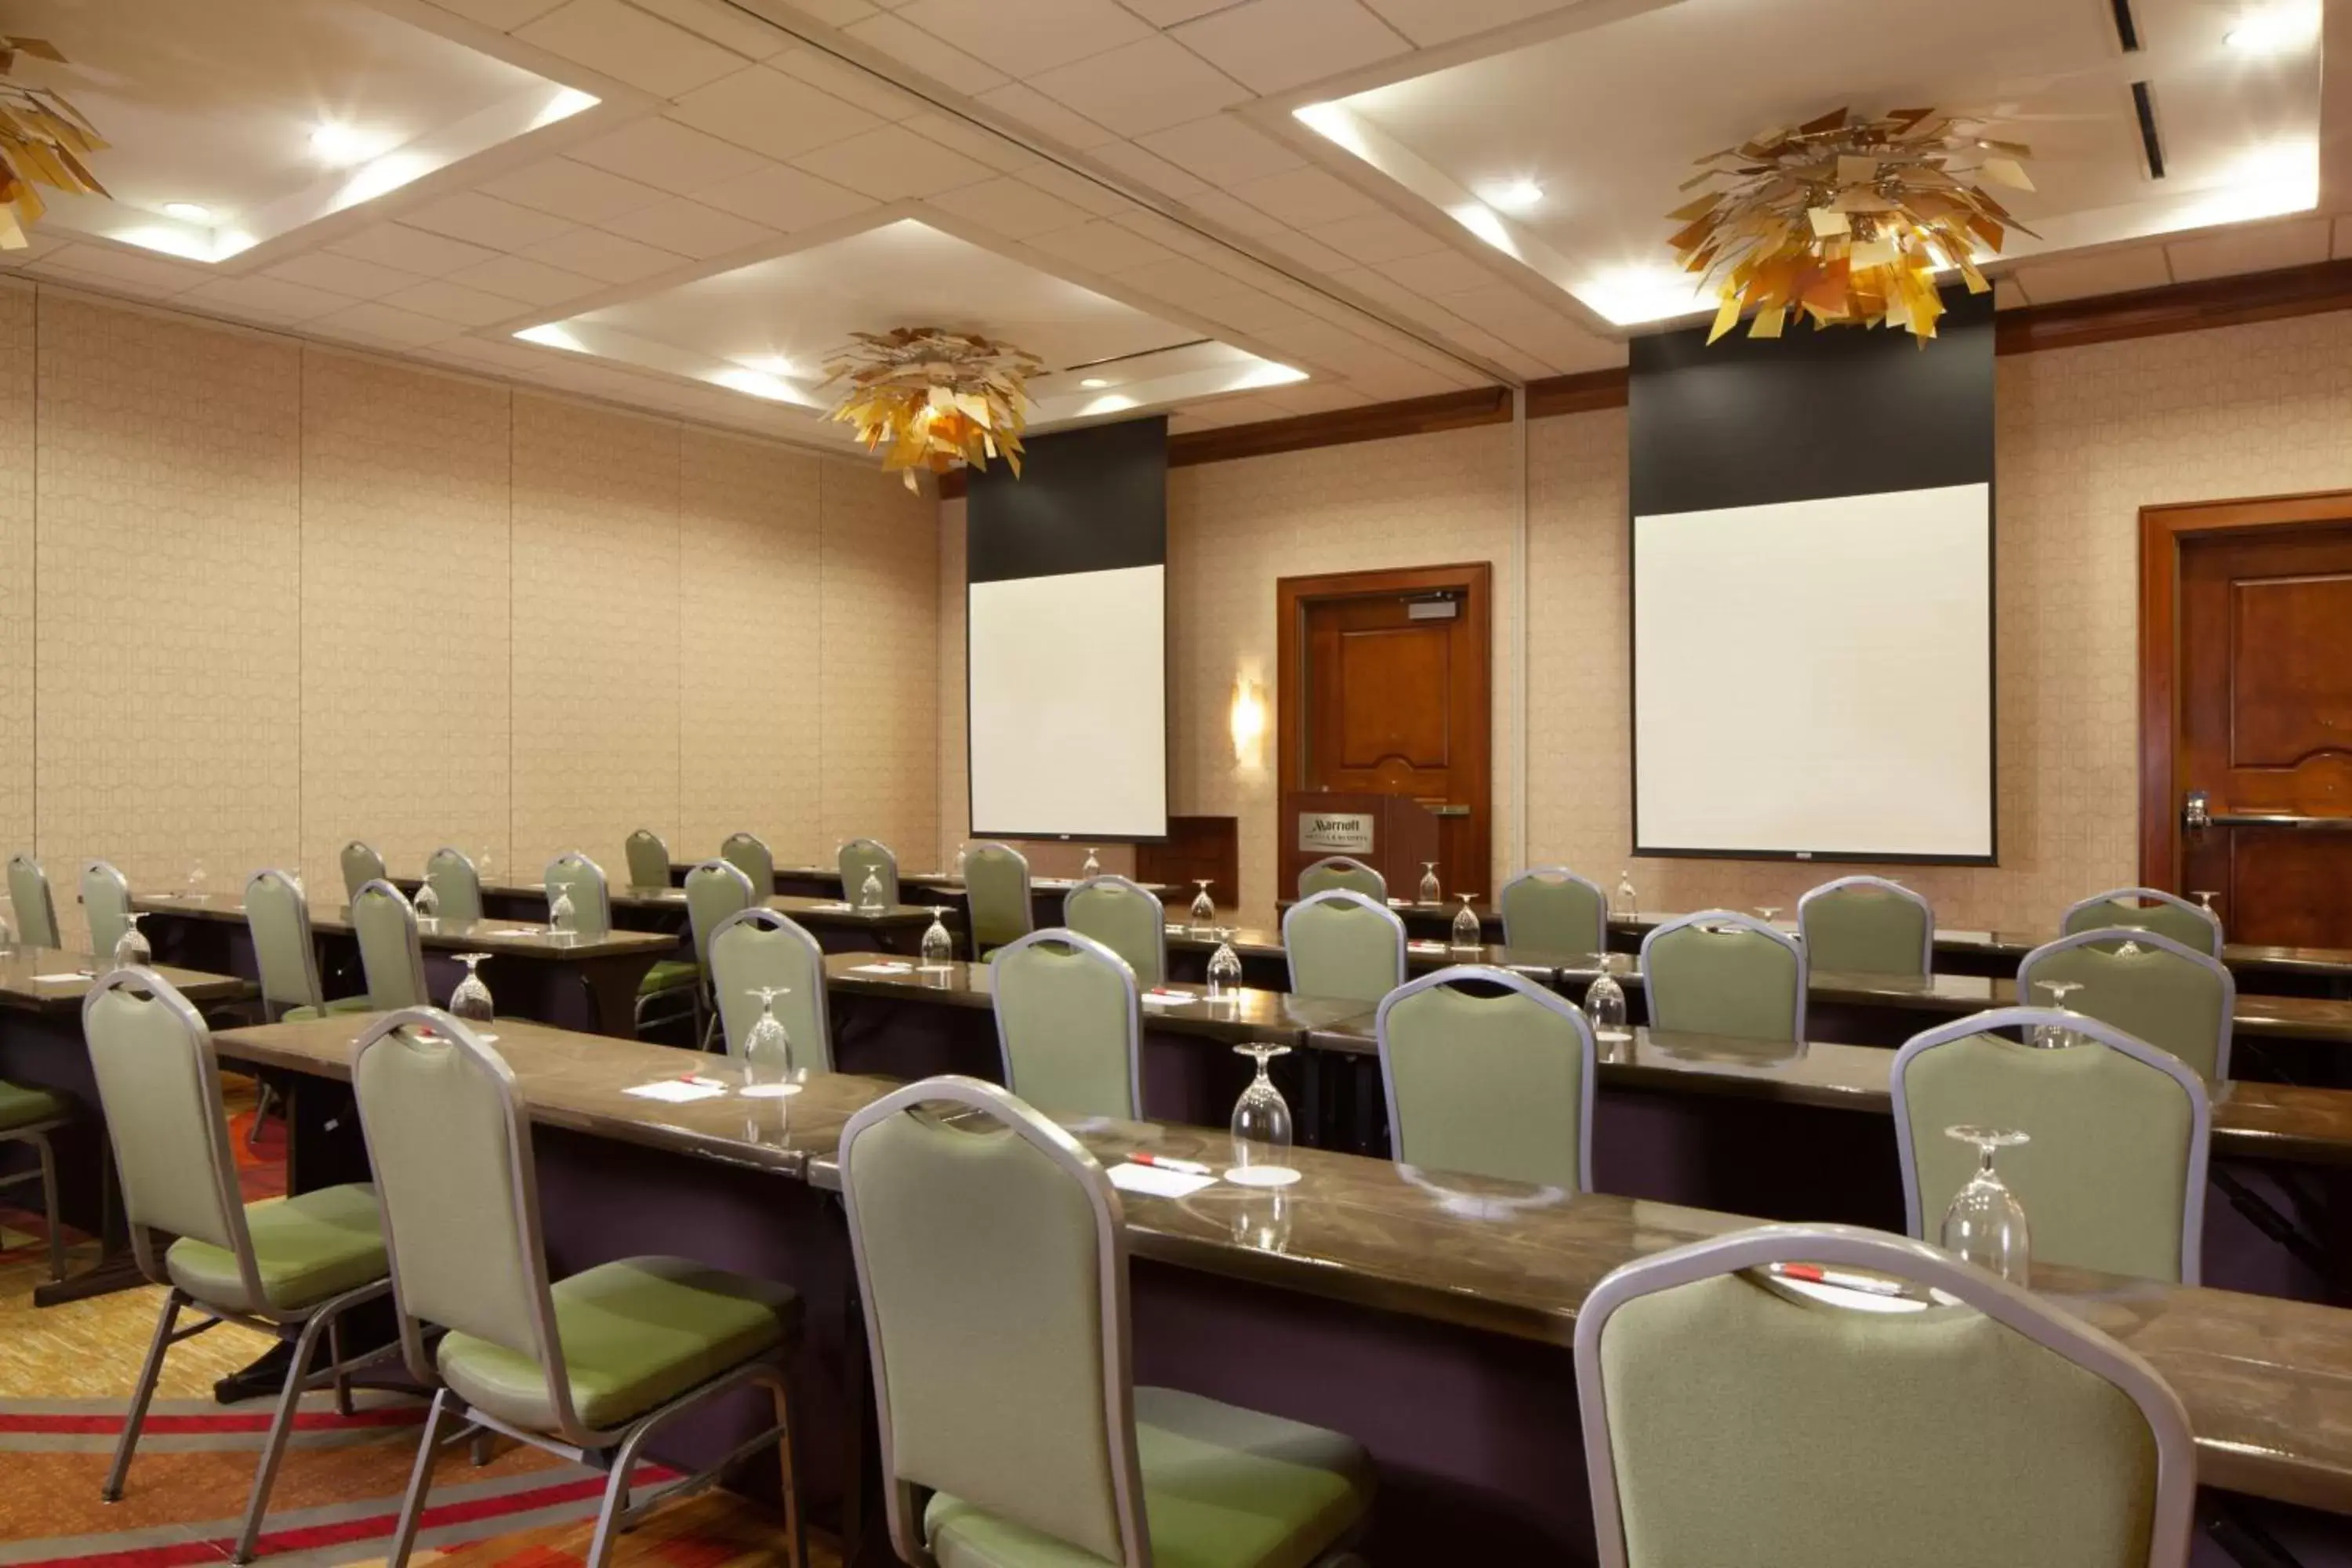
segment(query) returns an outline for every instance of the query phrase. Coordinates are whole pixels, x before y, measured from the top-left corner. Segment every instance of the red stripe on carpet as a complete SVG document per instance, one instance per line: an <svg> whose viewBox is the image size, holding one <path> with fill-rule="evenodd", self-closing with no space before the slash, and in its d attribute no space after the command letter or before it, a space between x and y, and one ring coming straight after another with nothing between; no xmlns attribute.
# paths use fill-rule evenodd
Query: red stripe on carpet
<svg viewBox="0 0 2352 1568"><path fill-rule="evenodd" d="M120 1433L125 1423L125 1414L11 1413L0 1410L0 1433L79 1435ZM269 1414L257 1412L215 1415L151 1415L142 1426L142 1435L193 1435L267 1432L272 1417ZM421 1405L363 1410L346 1417L331 1410L298 1412L293 1424L297 1431L381 1428L421 1426L427 1408Z"/></svg>

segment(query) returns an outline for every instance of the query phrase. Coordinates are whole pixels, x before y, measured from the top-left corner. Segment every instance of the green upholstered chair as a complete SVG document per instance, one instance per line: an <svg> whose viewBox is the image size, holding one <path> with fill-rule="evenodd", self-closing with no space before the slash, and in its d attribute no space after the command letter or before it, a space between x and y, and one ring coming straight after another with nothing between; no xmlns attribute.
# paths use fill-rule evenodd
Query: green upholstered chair
<svg viewBox="0 0 2352 1568"><path fill-rule="evenodd" d="M1607 952L1607 897L1600 886L1563 867L1532 868L1505 882L1497 900L1506 945L1544 952L1566 954L1599 953Z"/></svg>
<svg viewBox="0 0 2352 1568"><path fill-rule="evenodd" d="M1931 906L1924 897L1888 879L1866 875L1840 878L1810 889L1798 900L1798 924L1811 973L1839 973L1925 977L1932 971L1935 921Z"/></svg>
<svg viewBox="0 0 2352 1568"><path fill-rule="evenodd" d="M2021 1006L2045 1005L2035 986L2043 982L2074 982L2082 988L2065 997L2065 1008L2102 1020L2179 1058L2210 1081L2229 1078L2236 998L2235 976L2220 961L2150 930L2093 930L2062 937L2033 950L2020 960L2016 996Z"/></svg>
<svg viewBox="0 0 2352 1568"><path fill-rule="evenodd" d="M1165 909L1158 897L1128 877L1105 873L1080 882L1064 897L1065 928L1092 938L1120 956L1132 970L1139 986L1148 989L1164 984L1168 976Z"/></svg>
<svg viewBox="0 0 2352 1568"><path fill-rule="evenodd" d="M1580 1010L1563 996L1509 970L1466 964L1436 971L1389 992L1376 1014L1376 1036L1394 1158L1403 1163L1575 1192L1591 1190L1592 1105L1597 1090L1596 1051L1591 1028Z"/></svg>
<svg viewBox="0 0 2352 1568"><path fill-rule="evenodd" d="M900 1562L940 1568L1298 1568L1338 1562L1364 1521L1375 1483L1365 1450L1347 1436L1184 1393L1133 1384L1123 1199L1091 1155L1066 1132L1002 1089L963 1077L916 1082L861 1109L844 1128L838 1160L871 1356L888 1530Z"/></svg>
<svg viewBox="0 0 2352 1568"><path fill-rule="evenodd" d="M2067 908L2061 920L2060 931L2063 936L2095 930L2123 929L2150 931L2219 959L2225 937L2219 919L2200 906L2169 892L2149 888L2123 888L2085 899Z"/></svg>
<svg viewBox="0 0 2352 1568"><path fill-rule="evenodd" d="M9 859L6 871L8 895L16 918L18 941L28 946L49 949L62 948L49 881L38 861L29 855L19 853Z"/></svg>
<svg viewBox="0 0 2352 1568"><path fill-rule="evenodd" d="M568 899L572 907L569 928L583 940L600 940L611 933L613 923L609 885L600 865L581 852L570 850L550 860L543 872L541 888L551 912L559 897Z"/></svg>
<svg viewBox="0 0 2352 1568"><path fill-rule="evenodd" d="M355 900L360 889L371 881L389 879L383 858L374 848L362 841L352 840L345 845L340 853L340 866L345 888L347 900Z"/></svg>
<svg viewBox="0 0 2352 1568"><path fill-rule="evenodd" d="M483 895L479 878L472 859L457 847L445 847L434 851L425 861L423 882L436 893L438 920L456 924L472 924L484 920Z"/></svg>
<svg viewBox="0 0 2352 1568"><path fill-rule="evenodd" d="M983 960L996 948L1028 933L1034 926L1030 870L1024 855L997 841L973 845L966 853L964 870L967 922L975 959Z"/></svg>
<svg viewBox="0 0 2352 1568"><path fill-rule="evenodd" d="M669 1256L627 1257L552 1280L541 1235L530 1122L509 1064L460 1021L438 1010L417 1007L373 1023L352 1047L352 1084L378 1189L392 1262L400 1350L415 1378L438 1383L388 1559L394 1568L407 1563L445 1438L457 1427L495 1431L609 1473L586 1568L604 1568L615 1538L674 1492L706 1487L724 1467L773 1444L780 1455L791 1563L807 1560L793 1476L785 1362L801 1339L802 1301L791 1289ZM631 1503L631 1477L646 1440L676 1416L712 1397L758 1385L772 1396L775 1422L705 1469ZM446 1331L428 1355L426 1324Z"/></svg>
<svg viewBox="0 0 2352 1568"><path fill-rule="evenodd" d="M1999 1172L2029 1216L2034 1261L2191 1284L2199 1282L2211 1109L2202 1079L2179 1058L2096 1018L2049 1008L2011 1007L1980 1013L1917 1035L1895 1054L1890 1082L1909 1230L1916 1237L1940 1218L1974 1168L1974 1151L1943 1135L1948 1127L1967 1124L2023 1131L2032 1141L2001 1154ZM2053 1024L2071 1028L2081 1044L2055 1048L2020 1043L1994 1033Z"/></svg>
<svg viewBox="0 0 2352 1568"><path fill-rule="evenodd" d="M997 948L990 961L990 982L1005 1084L1024 1101L1055 1117L1141 1120L1139 988L1135 972L1116 952L1100 942L1070 930L1049 927Z"/></svg>
<svg viewBox="0 0 2352 1568"><path fill-rule="evenodd" d="M1282 928L1292 993L1378 1003L1406 978L1407 935L1400 917L1376 899L1350 889L1329 889L1307 896L1285 912Z"/></svg>
<svg viewBox="0 0 2352 1568"><path fill-rule="evenodd" d="M837 868L842 879L843 898L857 904L868 872L875 874L881 884L883 903L893 906L900 902L898 865L894 852L876 839L860 837L843 844L837 852Z"/></svg>
<svg viewBox="0 0 2352 1568"><path fill-rule="evenodd" d="M80 879L80 890L90 942L90 950L100 971L109 966L121 939L132 924L130 889L122 874L107 861L92 859L85 864Z"/></svg>
<svg viewBox="0 0 2352 1568"><path fill-rule="evenodd" d="M670 855L665 841L650 829L641 828L630 834L625 844L625 865L631 888L641 890L664 889L670 885Z"/></svg>
<svg viewBox="0 0 2352 1568"><path fill-rule="evenodd" d="M1306 867L1298 877L1297 892L1301 900L1327 890L1342 889L1356 891L1374 900L1384 902L1387 895L1384 877L1378 870L1350 857L1328 857Z"/></svg>
<svg viewBox="0 0 2352 1568"><path fill-rule="evenodd" d="M753 992L764 988L782 988L774 1005L775 1016L787 1031L793 1068L814 1072L834 1071L824 951L814 935L782 914L761 905L740 910L720 921L709 938L709 963L727 1054L740 1057L747 1034L761 1016L761 1004Z"/></svg>
<svg viewBox="0 0 2352 1568"><path fill-rule="evenodd" d="M316 945L303 890L295 874L275 868L257 872L247 884L242 902L255 954L265 1016L274 1021L310 1019L328 1014L366 1011L373 1005L367 994L329 1001L325 996L318 965Z"/></svg>
<svg viewBox="0 0 2352 1568"><path fill-rule="evenodd" d="M0 1080L0 1144L21 1142L33 1151L36 1162L34 1168L0 1176L0 1193L36 1182L40 1185L50 1280L65 1279L64 1241L54 1149L49 1135L73 1120L70 1103L47 1089ZM0 943L5 943L5 925L0 923Z"/></svg>
<svg viewBox="0 0 2352 1568"><path fill-rule="evenodd" d="M721 858L701 862L687 873L684 889L697 973L698 1010L715 1000L709 982L709 942L719 923L745 909L763 905L766 895L756 892L754 880L735 862ZM719 1015L714 1006L706 1024L698 1030L704 1048L709 1049L711 1033L718 1028Z"/></svg>
<svg viewBox="0 0 2352 1568"><path fill-rule="evenodd" d="M387 1258L374 1193L367 1184L331 1185L287 1198L241 1203L213 1041L196 1009L152 970L129 967L106 975L84 1000L83 1026L120 1178L123 1211L140 1269L167 1291L102 1493L109 1501L120 1498L169 1346L226 1321L290 1342L292 1356L258 1463L235 1557L241 1563L253 1557L273 1482L304 1390L329 1381L342 1414L351 1415L348 1373L381 1352L344 1360L340 1331L341 1315L388 1292ZM192 1306L207 1320L181 1330L179 1315ZM178 1237L159 1252L151 1231ZM328 1365L313 1369L323 1335Z"/></svg>
<svg viewBox="0 0 2352 1568"><path fill-rule="evenodd" d="M357 942L371 1008L382 1011L430 1005L415 911L406 898L389 881L378 879L363 885L350 903L349 919Z"/></svg>
<svg viewBox="0 0 2352 1568"><path fill-rule="evenodd" d="M1681 917L1654 928L1643 942L1639 958L1652 1029L1798 1042L1804 1040L1808 975L1807 955L1798 941L1756 919L1728 910L1717 910Z"/></svg>
<svg viewBox="0 0 2352 1568"><path fill-rule="evenodd" d="M1842 1226L1769 1226L1644 1257L1607 1275L1583 1303L1574 1329L1575 1377L1601 1568L1649 1564L1738 1564L1742 1568L1896 1563L1919 1568L2181 1568L2191 1546L2196 1472L2194 1437L2181 1402L2134 1352L2024 1290L1916 1241ZM1878 1275L1911 1288L1897 1300L1801 1285L1774 1271L1793 1264ZM1958 1304L1934 1304L1931 1289Z"/></svg>
<svg viewBox="0 0 2352 1568"><path fill-rule="evenodd" d="M729 836L721 845L720 858L740 869L749 879L759 899L762 900L775 893L774 866L772 854L763 840L749 832L738 832Z"/></svg>

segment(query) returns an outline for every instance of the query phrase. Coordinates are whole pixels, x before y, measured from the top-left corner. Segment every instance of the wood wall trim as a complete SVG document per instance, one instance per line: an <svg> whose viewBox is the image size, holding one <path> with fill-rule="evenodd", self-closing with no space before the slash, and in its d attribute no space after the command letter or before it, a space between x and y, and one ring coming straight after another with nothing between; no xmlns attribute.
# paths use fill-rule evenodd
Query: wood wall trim
<svg viewBox="0 0 2352 1568"><path fill-rule="evenodd" d="M2339 522L2352 516L2352 489L2148 507L2140 508L2139 689L2140 692L2140 880L2143 885L2175 891L2179 791L2176 765L2179 733L2175 677L2178 659L2178 590L2181 543L2186 537Z"/></svg>
<svg viewBox="0 0 2352 1568"><path fill-rule="evenodd" d="M1999 312L1996 318L1996 354L2025 353L2352 310L2352 258ZM1170 465L1181 467L1500 423L1512 417L1508 388L1488 387L1174 436L1170 442ZM1628 372L1620 367L1534 380L1526 385L1529 418L1555 417L1626 405ZM941 477L940 495L949 500L964 494L964 475L960 469Z"/></svg>

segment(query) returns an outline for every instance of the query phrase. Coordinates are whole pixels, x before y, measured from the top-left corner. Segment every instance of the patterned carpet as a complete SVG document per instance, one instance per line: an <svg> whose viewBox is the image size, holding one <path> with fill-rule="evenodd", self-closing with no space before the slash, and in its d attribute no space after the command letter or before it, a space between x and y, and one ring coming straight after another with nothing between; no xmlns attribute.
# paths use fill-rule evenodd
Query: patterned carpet
<svg viewBox="0 0 2352 1568"><path fill-rule="evenodd" d="M0 1207L0 1567L167 1568L226 1562L270 1414L265 1400L224 1407L211 1399L212 1381L248 1363L270 1345L265 1337L227 1324L173 1347L121 1503L104 1504L99 1492L163 1294L152 1287L37 1311L28 1298L47 1267L39 1216ZM414 1458L424 1405L403 1395L362 1392L353 1416L338 1416L327 1394L307 1398L278 1479L260 1550L273 1565L344 1564L381 1561ZM488 1568L566 1568L583 1560L603 1477L520 1445L502 1443L488 1466L475 1468L463 1444L443 1450L415 1561ZM614 1561L644 1568L713 1568L784 1562L782 1528L767 1510L719 1492L664 1509L622 1541ZM250 1090L231 1091L242 1184L250 1201L283 1192L283 1132L273 1118L249 1151ZM69 1266L80 1267L95 1247L79 1237ZM837 1558L817 1542L818 1568L836 1568Z"/></svg>

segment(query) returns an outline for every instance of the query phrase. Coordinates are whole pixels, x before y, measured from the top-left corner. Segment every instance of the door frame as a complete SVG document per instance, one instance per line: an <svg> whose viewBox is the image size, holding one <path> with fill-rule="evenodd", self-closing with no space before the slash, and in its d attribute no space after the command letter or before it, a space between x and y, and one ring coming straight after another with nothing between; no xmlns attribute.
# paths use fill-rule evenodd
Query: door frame
<svg viewBox="0 0 2352 1568"><path fill-rule="evenodd" d="M2139 674L2140 678L2140 880L2143 885L2173 891L2178 876L2179 793L2176 763L2181 738L2175 680L2179 654L2179 584L2181 546L2190 538L2256 533L2271 529L2352 523L2352 489L2239 500L2144 506L2140 510Z"/></svg>
<svg viewBox="0 0 2352 1568"><path fill-rule="evenodd" d="M1484 561L1444 564L1280 577L1276 584L1277 635L1276 707L1277 798L1276 865L1280 859L1279 804L1299 787L1303 765L1305 688L1306 616L1311 604L1339 600L1452 590L1462 592L1473 645L1484 669L1488 702L1486 721L1486 763L1471 806L1481 827L1486 862L1475 872L1482 880L1491 879L1496 833L1492 816L1494 746L1492 613L1493 565Z"/></svg>

